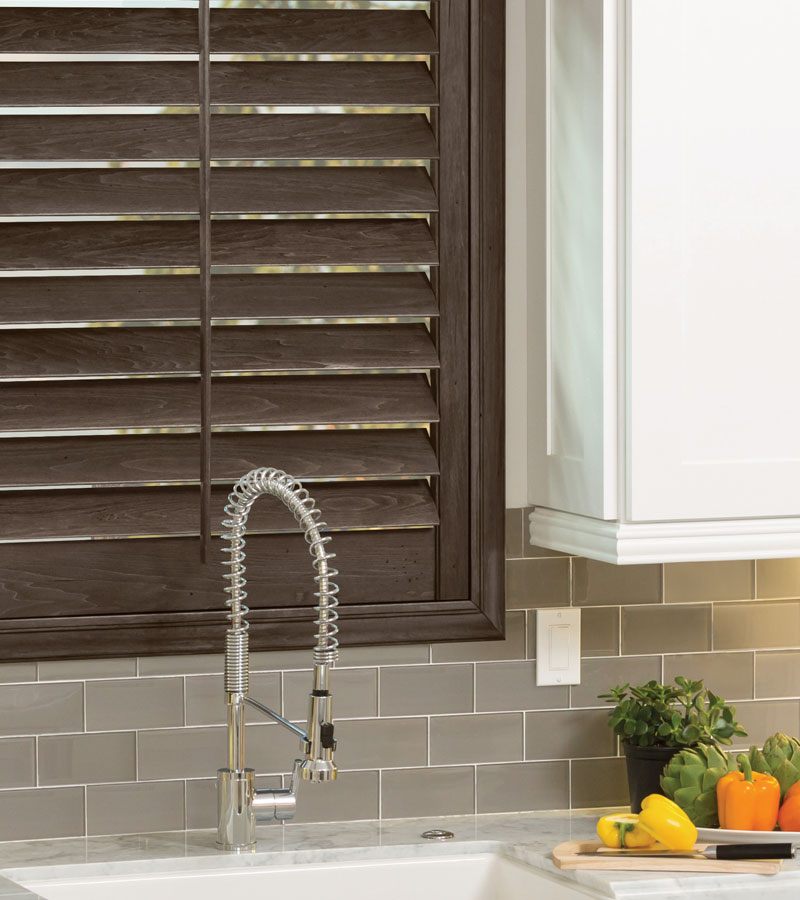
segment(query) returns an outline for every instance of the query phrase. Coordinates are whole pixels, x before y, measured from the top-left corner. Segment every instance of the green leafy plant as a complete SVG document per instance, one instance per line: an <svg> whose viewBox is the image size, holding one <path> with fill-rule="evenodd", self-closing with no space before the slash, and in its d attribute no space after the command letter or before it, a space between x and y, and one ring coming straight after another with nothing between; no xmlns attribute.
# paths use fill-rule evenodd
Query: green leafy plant
<svg viewBox="0 0 800 900"><path fill-rule="evenodd" d="M708 745L730 744L734 736L745 736L746 732L735 719L735 707L728 705L725 700L704 687L703 682L676 677L674 685L664 685L653 680L642 686L632 687L628 684L612 688L609 693L598 696L615 705L609 715L609 724L624 741L640 746L691 747L703 744Z"/></svg>

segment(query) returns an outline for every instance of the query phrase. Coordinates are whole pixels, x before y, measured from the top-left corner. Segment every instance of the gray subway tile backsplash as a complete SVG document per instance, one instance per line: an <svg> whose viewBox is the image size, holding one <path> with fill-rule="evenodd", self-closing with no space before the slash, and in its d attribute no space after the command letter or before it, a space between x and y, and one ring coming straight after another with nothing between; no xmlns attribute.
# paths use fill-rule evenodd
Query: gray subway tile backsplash
<svg viewBox="0 0 800 900"><path fill-rule="evenodd" d="M381 783L382 815L386 818L400 818L457 815L474 813L474 770L471 766L392 770L382 771Z"/></svg>
<svg viewBox="0 0 800 900"><path fill-rule="evenodd" d="M430 723L430 760L432 765L451 765L463 763L482 763L523 760L523 712L514 713L433 717Z"/></svg>
<svg viewBox="0 0 800 900"><path fill-rule="evenodd" d="M758 560L755 564L756 570L756 597L769 599L776 598L800 599L800 558L790 559Z"/></svg>
<svg viewBox="0 0 800 900"><path fill-rule="evenodd" d="M41 838L54 838L84 835L84 787L66 787L61 788L48 788L0 791L0 840L5 841Z"/></svg>
<svg viewBox="0 0 800 900"><path fill-rule="evenodd" d="M664 599L666 603L689 603L752 599L754 595L755 564L751 561L729 561L675 563L664 565Z"/></svg>
<svg viewBox="0 0 800 900"><path fill-rule="evenodd" d="M36 682L37 678L37 664L34 662L21 662L19 663L8 663L0 665L0 684L7 683Z"/></svg>
<svg viewBox="0 0 800 900"><path fill-rule="evenodd" d="M531 712L525 713L526 743L525 759L569 759L613 756L616 752L616 739L608 724L608 715L605 709L587 709Z"/></svg>
<svg viewBox="0 0 800 900"><path fill-rule="evenodd" d="M476 712L563 708L569 705L569 693L567 687L553 686L536 686L536 663L529 661L482 663L476 665Z"/></svg>
<svg viewBox="0 0 800 900"><path fill-rule="evenodd" d="M569 807L569 761L530 762L479 766L477 770L477 813L502 813L520 811L560 809Z"/></svg>
<svg viewBox="0 0 800 900"><path fill-rule="evenodd" d="M736 739L733 745L736 748L746 749L753 744L761 745L768 736L779 731L794 736L800 735L800 703L795 699L779 700L749 701L736 703L736 715L738 720L748 733L746 737Z"/></svg>
<svg viewBox="0 0 800 900"><path fill-rule="evenodd" d="M45 661L38 663L38 677L40 681L86 680L112 678L128 678L137 676L137 659L121 659L102 659Z"/></svg>
<svg viewBox="0 0 800 900"><path fill-rule="evenodd" d="M184 678L170 678L147 678L106 681L91 681L86 683L86 728L91 731L151 728L184 725Z"/></svg>
<svg viewBox="0 0 800 900"><path fill-rule="evenodd" d="M18 788L36 785L36 739L31 737L0 739L0 788Z"/></svg>
<svg viewBox="0 0 800 900"><path fill-rule="evenodd" d="M708 651L712 649L712 613L711 605L659 605L647 607L622 607L622 655L641 654Z"/></svg>
<svg viewBox="0 0 800 900"><path fill-rule="evenodd" d="M296 823L335 821L353 821L378 818L379 808L379 773L375 771L343 772L335 782L316 784L301 782L298 792L296 817L292 820Z"/></svg>
<svg viewBox="0 0 800 900"><path fill-rule="evenodd" d="M377 668L357 668L353 669L335 668L331 675L331 690L333 695L334 711L335 717L352 718L373 716L377 715ZM292 671L283 674L284 715L293 720L305 720L308 714L309 694L311 687L311 675L309 671Z"/></svg>
<svg viewBox="0 0 800 900"><path fill-rule="evenodd" d="M718 694L731 701L751 699L754 695L754 656L753 652L719 653L705 653L668 655L664 657L664 678L672 682L676 676L682 676L692 679L701 679Z"/></svg>
<svg viewBox="0 0 800 900"><path fill-rule="evenodd" d="M571 808L590 808L622 806L628 804L628 791L624 758L606 758L573 760L571 764Z"/></svg>
<svg viewBox="0 0 800 900"><path fill-rule="evenodd" d="M138 765L139 779L146 781L164 779L197 778L214 772L227 761L227 746L226 729L222 726L218 727L165 729L140 731L138 737Z"/></svg>
<svg viewBox="0 0 800 900"><path fill-rule="evenodd" d="M159 781L122 784L89 785L86 789L86 802L87 834L94 835L132 833L179 830L185 828L185 785L183 781Z"/></svg>
<svg viewBox="0 0 800 900"><path fill-rule="evenodd" d="M84 686L82 682L69 683L0 685L0 735L27 735L83 731L83 694Z"/></svg>
<svg viewBox="0 0 800 900"><path fill-rule="evenodd" d="M772 651L756 652L755 657L755 698L796 697L800 696L800 650Z"/></svg>
<svg viewBox="0 0 800 900"><path fill-rule="evenodd" d="M750 733L741 746L762 740L770 731L800 732L800 560L679 564L613 567L529 545L527 509L507 513L508 605L505 640L349 648L345 626L340 663L332 678L340 776L334 784L301 786L297 822L431 816L572 807L601 807L626 803L625 765L607 724L608 708L596 697L614 684L684 676L704 678L708 686L736 704L739 718ZM93 834L214 827L216 802L215 771L227 762L222 652L204 655L8 664L0 665L0 839L66 836ZM582 609L582 683L571 688L535 685L535 609L572 605ZM295 720L305 721L311 662L309 649L251 654L251 694ZM297 737L254 713L248 715L247 762L256 769L258 787L284 787L299 744ZM263 826L264 845L281 847L280 826Z"/></svg>
<svg viewBox="0 0 800 900"><path fill-rule="evenodd" d="M716 604L714 611L714 649L719 650L744 649L780 649L800 646L800 601L758 601L750 603L732 603Z"/></svg>
<svg viewBox="0 0 800 900"><path fill-rule="evenodd" d="M221 725L227 723L227 709L223 677L219 675L188 676L185 681L186 726L211 725ZM281 674L276 672L254 673L250 675L250 694L259 701L280 712L281 702Z"/></svg>
<svg viewBox="0 0 800 900"><path fill-rule="evenodd" d="M382 670L380 689L380 711L383 716L473 712L473 666L455 664L436 666L390 667Z"/></svg>
<svg viewBox="0 0 800 900"><path fill-rule="evenodd" d="M38 739L38 756L39 784L46 785L82 784L135 781L137 776L136 761L136 732L121 732L44 736Z"/></svg>
<svg viewBox="0 0 800 900"><path fill-rule="evenodd" d="M661 681L662 660L661 656L645 656L641 657L601 658L583 659L581 663L581 683L570 688L572 708L591 707L601 707L608 708L604 700L598 698L599 694L607 693L614 686L626 684L644 684L651 680Z"/></svg>
<svg viewBox="0 0 800 900"><path fill-rule="evenodd" d="M565 606L569 605L570 593L570 558L556 558L511 559L506 562L506 608L510 610Z"/></svg>
<svg viewBox="0 0 800 900"><path fill-rule="evenodd" d="M399 718L379 718L341 721L335 726L338 745L336 760L341 769L363 769L396 768L426 765L428 752L428 719L423 717Z"/></svg>
<svg viewBox="0 0 800 900"><path fill-rule="evenodd" d="M644 565L614 565L589 559L577 558L573 561L573 604L580 606L661 603L661 594L662 566L650 564Z"/></svg>
<svg viewBox="0 0 800 900"><path fill-rule="evenodd" d="M432 662L463 662L501 660L515 660L524 659L526 654L525 611L509 611L506 616L506 632L504 640L499 640L472 642L457 642L432 645Z"/></svg>

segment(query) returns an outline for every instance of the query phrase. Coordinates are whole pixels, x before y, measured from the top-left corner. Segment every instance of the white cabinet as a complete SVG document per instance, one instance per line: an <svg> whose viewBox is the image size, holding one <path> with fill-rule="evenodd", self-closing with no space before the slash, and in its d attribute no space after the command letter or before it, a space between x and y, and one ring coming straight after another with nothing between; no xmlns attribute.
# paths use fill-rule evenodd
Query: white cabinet
<svg viewBox="0 0 800 900"><path fill-rule="evenodd" d="M800 556L800 48L800 0L548 0L548 280L546 298L529 309L529 485L534 543L619 563L654 561Z"/></svg>

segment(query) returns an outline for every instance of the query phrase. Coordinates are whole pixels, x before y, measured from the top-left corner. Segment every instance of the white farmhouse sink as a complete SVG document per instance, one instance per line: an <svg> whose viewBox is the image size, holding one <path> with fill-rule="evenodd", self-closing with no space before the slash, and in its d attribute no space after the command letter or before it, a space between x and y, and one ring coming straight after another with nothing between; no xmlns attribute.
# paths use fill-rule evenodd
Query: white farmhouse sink
<svg viewBox="0 0 800 900"><path fill-rule="evenodd" d="M478 853L437 857L381 859L304 864L224 868L108 875L92 875L18 881L25 887L47 900L213 900L229 897L270 897L323 898L327 900L359 900L364 897L385 900L450 900L575 900L591 896L579 888L556 881L520 862L496 854Z"/></svg>

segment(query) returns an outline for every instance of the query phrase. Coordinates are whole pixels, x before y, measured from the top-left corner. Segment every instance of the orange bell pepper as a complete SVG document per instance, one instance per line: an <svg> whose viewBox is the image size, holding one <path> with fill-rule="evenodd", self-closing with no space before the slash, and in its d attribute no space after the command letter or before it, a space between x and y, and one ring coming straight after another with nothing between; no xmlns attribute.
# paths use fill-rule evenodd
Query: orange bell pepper
<svg viewBox="0 0 800 900"><path fill-rule="evenodd" d="M788 800L797 795L800 795L800 780L787 789L785 793L783 798L784 804Z"/></svg>
<svg viewBox="0 0 800 900"><path fill-rule="evenodd" d="M778 781L772 776L752 771L748 757L741 753L737 759L743 770L732 772L720 779L717 785L718 814L722 828L737 830L773 831L777 823L780 803L780 787Z"/></svg>
<svg viewBox="0 0 800 900"><path fill-rule="evenodd" d="M786 797L779 811L778 817L778 821L781 831L788 831L795 832L800 831L800 792L794 792L791 796L788 791Z"/></svg>

